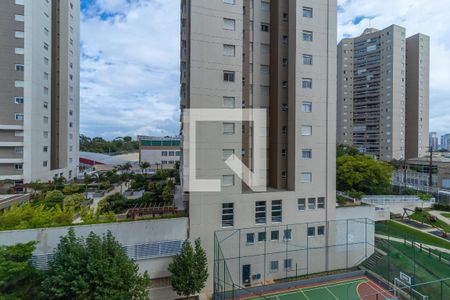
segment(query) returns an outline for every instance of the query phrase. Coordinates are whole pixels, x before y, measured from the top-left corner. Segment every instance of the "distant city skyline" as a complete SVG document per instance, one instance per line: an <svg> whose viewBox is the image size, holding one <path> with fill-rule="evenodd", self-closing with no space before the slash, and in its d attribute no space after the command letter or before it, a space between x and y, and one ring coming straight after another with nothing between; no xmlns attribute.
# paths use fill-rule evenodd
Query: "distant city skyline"
<svg viewBox="0 0 450 300"><path fill-rule="evenodd" d="M179 1L154 0L81 0L82 8L81 41L81 133L90 136L100 136L107 138L129 135L135 137L139 134L152 135L177 135L179 127L179 27ZM440 135L450 132L450 109L446 102L450 97L450 75L447 70L450 69L450 58L448 54L450 50L450 28L446 26L447 20L446 12L450 9L450 3L434 0L397 0L388 6L379 1L368 2L363 0L338 0L338 38L360 35L366 27L384 28L394 23L408 28L408 32L421 32L431 36L431 60L430 131L436 131Z"/></svg>

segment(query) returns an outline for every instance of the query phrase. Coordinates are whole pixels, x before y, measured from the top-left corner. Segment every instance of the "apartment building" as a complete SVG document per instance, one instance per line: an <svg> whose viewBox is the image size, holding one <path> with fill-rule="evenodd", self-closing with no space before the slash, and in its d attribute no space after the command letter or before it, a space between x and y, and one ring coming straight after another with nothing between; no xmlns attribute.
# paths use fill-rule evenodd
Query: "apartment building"
<svg viewBox="0 0 450 300"><path fill-rule="evenodd" d="M432 147L435 152L438 148L439 150L439 140L437 132L430 132L429 135L429 143L430 147Z"/></svg>
<svg viewBox="0 0 450 300"><path fill-rule="evenodd" d="M445 134L441 136L440 150L441 149L443 149L447 151L450 151L450 134Z"/></svg>
<svg viewBox="0 0 450 300"><path fill-rule="evenodd" d="M79 0L52 1L48 0L5 0L0 2L0 85L0 179L11 179L18 183L39 180L45 181L57 176L63 176L69 179L76 177L78 163L79 101L79 15L80 7Z"/></svg>
<svg viewBox="0 0 450 300"><path fill-rule="evenodd" d="M257 232L264 231L265 226L283 226L289 224L311 222L315 224L308 232L309 239L322 240L325 233L325 222L335 219L336 75L337 12L335 0L281 0L277 1L259 0L219 0L215 1L181 0L181 109L207 108L211 109L258 108L266 109L268 116L268 126L264 129L268 137L266 154L267 158L267 191L255 193L250 190L236 174L224 163L234 153L250 168L257 169L252 159L254 151L252 142L256 131L251 122L194 122L184 122L181 132L183 140L182 165L185 198L189 201L190 227L190 239L200 238L208 254L210 274L213 275L214 232L225 228L232 229L249 228L248 243L253 244L256 235L259 242L265 241L265 234ZM189 176L188 172L192 168L196 169L198 179L219 179L221 183L221 192L188 191ZM328 269L328 257L311 255L314 267L319 272ZM197 126L195 149L189 148L189 126ZM300 240L300 233L290 232L289 237L301 244L307 239ZM190 151L196 151L197 165L191 165L189 159ZM274 272L270 275L275 278L282 275ZM212 291L210 278L207 290Z"/></svg>
<svg viewBox="0 0 450 300"><path fill-rule="evenodd" d="M180 161L181 153L181 142L180 137L166 137L144 136L138 136L139 146L139 162L146 162L153 166L169 166L173 167L176 163Z"/></svg>
<svg viewBox="0 0 450 300"><path fill-rule="evenodd" d="M338 74L337 143L342 144L353 145L365 153L386 161L408 157L417 157L425 154L428 143L426 136L428 128L429 90L429 38L422 33L406 39L406 29L400 26L393 25L383 30L371 28L366 29L361 36L353 38L345 38L338 44Z"/></svg>

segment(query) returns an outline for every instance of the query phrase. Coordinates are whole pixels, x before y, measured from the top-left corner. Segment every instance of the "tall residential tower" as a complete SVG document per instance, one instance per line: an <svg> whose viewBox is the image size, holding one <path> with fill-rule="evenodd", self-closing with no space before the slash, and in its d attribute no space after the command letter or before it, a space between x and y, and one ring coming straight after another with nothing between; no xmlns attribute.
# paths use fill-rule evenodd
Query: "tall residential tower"
<svg viewBox="0 0 450 300"><path fill-rule="evenodd" d="M184 193L189 203L191 239L201 238L208 254L211 276L214 241L214 231L226 228L252 228L254 234L268 226L282 226L295 223L316 222L310 233L316 229L320 240L324 233L324 222L335 219L335 181L336 63L337 21L336 0L281 0L277 1L259 0L219 0L215 1L193 0L181 0L181 109L205 109L262 108L267 110L268 117L267 136L267 192L253 193L224 162L230 155L235 154L252 170L260 168L253 161L253 134L257 133L252 122L236 122L222 121L197 123L197 138L195 149L183 148ZM188 170L196 168L198 179L219 179L222 183L221 192L189 192L187 185L190 180ZM328 269L327 258L310 256L312 268L318 272ZM188 132L193 123L185 122L181 128L185 146L190 142ZM189 159L189 151L196 151L197 163L191 166ZM307 233L294 233L297 238ZM250 232L247 242L252 245ZM257 238L262 239L264 234L260 233ZM285 233L284 242L289 239ZM279 240L283 239L281 232Z"/></svg>
<svg viewBox="0 0 450 300"><path fill-rule="evenodd" d="M429 37L419 34L407 39L405 28L393 25L380 31L369 27L360 37L343 39L338 46L338 89L337 140L339 144L353 145L366 154L373 155L382 160L402 159L406 157L417 157L425 154L428 144L426 136L428 128L429 76Z"/></svg>
<svg viewBox="0 0 450 300"><path fill-rule="evenodd" d="M69 179L76 177L78 164L79 102L79 17L80 5L79 0L2 0L0 4L0 87L0 179L11 179L19 183L39 180L46 181L56 176L63 176Z"/></svg>

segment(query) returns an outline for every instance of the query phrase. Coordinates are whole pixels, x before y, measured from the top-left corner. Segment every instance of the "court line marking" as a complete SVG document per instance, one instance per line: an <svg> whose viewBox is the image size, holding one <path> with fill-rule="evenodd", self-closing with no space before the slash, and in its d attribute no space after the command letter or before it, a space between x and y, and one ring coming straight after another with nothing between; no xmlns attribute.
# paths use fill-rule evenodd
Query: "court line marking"
<svg viewBox="0 0 450 300"><path fill-rule="evenodd" d="M330 293L331 293L332 296L338 300L341 300L327 287L325 287L326 290Z"/></svg>
<svg viewBox="0 0 450 300"><path fill-rule="evenodd" d="M305 293L303 290L300 290L302 294L307 298L305 299L311 300Z"/></svg>
<svg viewBox="0 0 450 300"><path fill-rule="evenodd" d="M373 288L376 292L381 293L381 294L385 298L387 293L387 297L390 298L393 296L391 295L390 294L390 293L386 291L382 288L373 282L371 281L370 280L367 284Z"/></svg>

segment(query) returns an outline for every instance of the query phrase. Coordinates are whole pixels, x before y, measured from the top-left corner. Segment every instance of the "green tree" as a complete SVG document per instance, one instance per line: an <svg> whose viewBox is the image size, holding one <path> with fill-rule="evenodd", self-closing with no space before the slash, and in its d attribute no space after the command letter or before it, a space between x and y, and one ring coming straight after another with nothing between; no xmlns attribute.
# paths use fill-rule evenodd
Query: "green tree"
<svg viewBox="0 0 450 300"><path fill-rule="evenodd" d="M200 239L196 239L194 249L189 241L185 241L182 247L180 254L175 257L169 265L169 270L171 273L171 281L173 289L181 296L185 296L188 300L189 297L198 293L204 288L208 275L207 257L205 252L201 245Z"/></svg>
<svg viewBox="0 0 450 300"><path fill-rule="evenodd" d="M110 232L101 237L91 232L87 238L77 237L71 228L66 236L62 237L55 251L53 260L49 264L49 270L45 279L42 283L43 296L47 299L82 299L89 300L97 299L120 300L127 299L140 300L149 299L148 289L150 281L147 273L139 274L138 267L136 263L127 257L120 243L118 243Z"/></svg>
<svg viewBox="0 0 450 300"><path fill-rule="evenodd" d="M64 200L64 207L70 208L74 210L72 211L79 211L83 202L86 200L83 194L72 194L74 195L67 196Z"/></svg>
<svg viewBox="0 0 450 300"><path fill-rule="evenodd" d="M392 167L387 163L379 161L367 156L361 155L349 156L351 155L345 155L337 158L337 170L336 174L337 180L337 189L343 191L353 191L362 192L366 194L382 194L390 192L390 187L392 171Z"/></svg>
<svg viewBox="0 0 450 300"><path fill-rule="evenodd" d="M12 246L0 246L0 299L36 299L38 295L39 282L42 274L32 266L30 262L35 246L34 241L26 244L19 244Z"/></svg>
<svg viewBox="0 0 450 300"><path fill-rule="evenodd" d="M337 157L345 156L346 155L355 156L359 154L360 154L357 148L354 148L356 147L341 144L337 146L337 153L336 151Z"/></svg>
<svg viewBox="0 0 450 300"><path fill-rule="evenodd" d="M58 190L55 190L47 192L44 200L44 204L49 207L53 207L58 205L61 206L63 205L64 196L62 192Z"/></svg>

